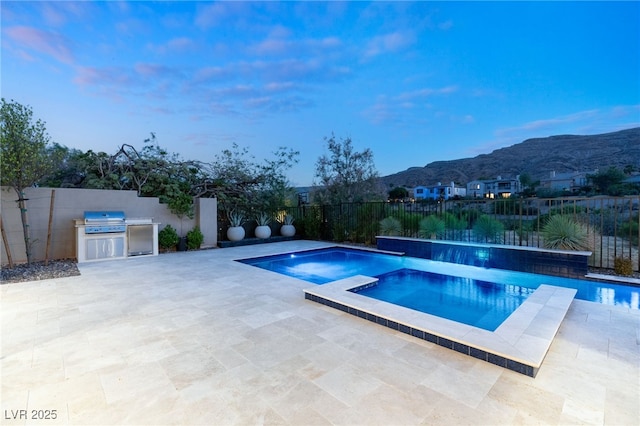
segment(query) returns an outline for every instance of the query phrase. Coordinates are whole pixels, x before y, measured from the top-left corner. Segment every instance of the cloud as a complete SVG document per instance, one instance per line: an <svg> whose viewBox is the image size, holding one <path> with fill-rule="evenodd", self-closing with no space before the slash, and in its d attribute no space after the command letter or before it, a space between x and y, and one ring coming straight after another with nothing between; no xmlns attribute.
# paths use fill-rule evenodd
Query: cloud
<svg viewBox="0 0 640 426"><path fill-rule="evenodd" d="M385 123L397 121L399 119L399 115L393 107L386 96L380 96L374 104L363 111L362 115L372 123L377 125Z"/></svg>
<svg viewBox="0 0 640 426"><path fill-rule="evenodd" d="M153 106L159 111L176 110L177 105L165 103L175 98L172 94L180 93L179 98L184 100L193 116L212 115L243 115L250 118L256 118L255 112L261 115L279 112L290 112L310 107L314 104L312 100L299 92L306 90L305 85L287 79L275 79L262 82L258 79L235 78L238 72L253 75L259 68L264 72L268 64L238 64L229 72L220 68L211 68L193 71L186 68L174 67L154 63L140 62L130 67L78 67L74 82L78 86L100 96L104 96L117 101L151 99L158 103Z"/></svg>
<svg viewBox="0 0 640 426"><path fill-rule="evenodd" d="M298 88L298 85L290 81L285 81L283 82L271 82L266 84L265 86L265 90L271 92L281 92L294 90Z"/></svg>
<svg viewBox="0 0 640 426"><path fill-rule="evenodd" d="M214 66L209 67L205 67L197 70L194 76L194 83L199 84L203 83L219 81L223 81L233 76L233 71L228 67Z"/></svg>
<svg viewBox="0 0 640 426"><path fill-rule="evenodd" d="M147 63L137 63L133 66L136 73L145 78L170 79L174 80L183 78L182 72L178 69L159 64Z"/></svg>
<svg viewBox="0 0 640 426"><path fill-rule="evenodd" d="M401 101L433 97L431 96L438 95L445 95L457 92L458 91L458 87L454 85L436 89L430 88L425 88L407 92L402 93L395 98Z"/></svg>
<svg viewBox="0 0 640 426"><path fill-rule="evenodd" d="M82 87L115 87L132 86L134 82L134 79L126 69L119 67L105 67L101 68L97 67L79 67L77 70L77 74L73 81L78 85Z"/></svg>
<svg viewBox="0 0 640 426"><path fill-rule="evenodd" d="M253 55L264 56L294 56L301 57L322 56L335 53L338 48L342 47L342 42L338 37L330 36L316 39L312 38L291 38L292 32L286 28L277 25L270 33L267 38L247 48L248 52Z"/></svg>
<svg viewBox="0 0 640 426"><path fill-rule="evenodd" d="M299 96L289 96L275 97L266 96L262 97L249 99L245 102L245 106L250 109L259 109L270 114L276 112L281 113L296 112L310 107L315 104L309 99Z"/></svg>
<svg viewBox="0 0 640 426"><path fill-rule="evenodd" d="M87 18L90 10L93 6L90 2L62 1L56 2L42 2L37 4L42 6L41 12L44 19L48 24L57 27L61 27L65 25L70 21L83 20Z"/></svg>
<svg viewBox="0 0 640 426"><path fill-rule="evenodd" d="M58 61L67 64L72 64L74 60L71 41L62 35L54 32L41 30L25 26L16 26L5 29L5 34L14 42L18 45L24 48L51 56Z"/></svg>
<svg viewBox="0 0 640 426"><path fill-rule="evenodd" d="M403 92L394 96L383 95L378 97L374 105L364 110L362 115L374 124L378 125L386 123L391 123L397 125L406 125L410 123L422 123L426 120L425 111L432 110L434 105L426 102L438 96L445 96L459 91L458 86L453 85L436 88L424 88ZM451 119L461 123L469 123L468 118L453 118Z"/></svg>
<svg viewBox="0 0 640 426"><path fill-rule="evenodd" d="M374 37L368 44L364 52L364 56L367 58L373 57L388 53L394 53L402 50L415 43L415 35L412 33L404 31L396 31L396 32Z"/></svg>
<svg viewBox="0 0 640 426"><path fill-rule="evenodd" d="M47 23L54 26L60 26L64 25L67 21L67 16L61 12L58 8L54 7L54 4L50 3L43 3L42 15Z"/></svg>
<svg viewBox="0 0 640 426"><path fill-rule="evenodd" d="M261 81L270 83L285 82L289 84L297 83L307 86L320 82L334 82L339 81L351 75L352 71L349 67L343 66L321 58L311 58L305 59L288 58L280 60L270 61L258 60L233 62L222 66L206 67L196 70L193 81L194 85L211 84L217 84L237 80Z"/></svg>
<svg viewBox="0 0 640 426"><path fill-rule="evenodd" d="M163 55L177 53L183 53L188 52L194 50L196 46L194 41L188 37L178 37L167 41L166 43L158 45L149 44L149 49L154 52Z"/></svg>
<svg viewBox="0 0 640 426"><path fill-rule="evenodd" d="M198 3L198 7L194 21L195 25L201 29L205 30L227 22L230 18L238 21L239 17L250 16L246 8L251 7L250 3L238 2L216 2L214 3Z"/></svg>
<svg viewBox="0 0 640 426"><path fill-rule="evenodd" d="M538 132L546 131L559 128L566 125L593 119L602 113L598 110L587 110L563 116L541 120L537 120L526 123L516 127L500 129L496 132L499 137L507 137L512 134L520 134L524 132L529 132L533 131Z"/></svg>

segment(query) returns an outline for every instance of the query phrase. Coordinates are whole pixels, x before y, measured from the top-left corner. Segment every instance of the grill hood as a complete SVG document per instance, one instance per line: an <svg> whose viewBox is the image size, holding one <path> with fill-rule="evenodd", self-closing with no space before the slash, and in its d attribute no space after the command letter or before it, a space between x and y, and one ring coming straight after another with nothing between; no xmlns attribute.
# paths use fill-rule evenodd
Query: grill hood
<svg viewBox="0 0 640 426"><path fill-rule="evenodd" d="M109 224L116 223L124 223L125 219L125 215L123 211L84 211L84 219L86 224L109 223Z"/></svg>

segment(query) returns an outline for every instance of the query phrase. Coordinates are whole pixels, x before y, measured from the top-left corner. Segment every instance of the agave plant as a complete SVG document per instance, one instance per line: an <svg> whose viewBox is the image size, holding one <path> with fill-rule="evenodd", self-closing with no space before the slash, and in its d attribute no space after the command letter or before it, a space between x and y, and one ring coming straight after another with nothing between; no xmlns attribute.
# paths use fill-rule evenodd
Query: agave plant
<svg viewBox="0 0 640 426"><path fill-rule="evenodd" d="M256 216L256 221L258 226L267 226L270 224L271 220L270 216L263 212Z"/></svg>
<svg viewBox="0 0 640 426"><path fill-rule="evenodd" d="M242 225L245 221L244 214L241 213L234 210L232 210L228 212L227 217L229 221L231 227L237 227L242 226Z"/></svg>
<svg viewBox="0 0 640 426"><path fill-rule="evenodd" d="M380 221L380 231L381 235L388 236L398 236L402 235L402 226L399 220L395 218L391 217L386 217Z"/></svg>
<svg viewBox="0 0 640 426"><path fill-rule="evenodd" d="M564 215L555 215L550 217L541 230L544 242L545 248L582 251L580 250L590 250L588 232L587 228L581 224Z"/></svg>
<svg viewBox="0 0 640 426"><path fill-rule="evenodd" d="M293 225L295 219L292 215L288 214L284 215L281 221L283 225Z"/></svg>
<svg viewBox="0 0 640 426"><path fill-rule="evenodd" d="M444 221L434 215L430 215L420 221L419 225L418 236L421 238L428 238L433 239L444 236L445 231L446 227Z"/></svg>

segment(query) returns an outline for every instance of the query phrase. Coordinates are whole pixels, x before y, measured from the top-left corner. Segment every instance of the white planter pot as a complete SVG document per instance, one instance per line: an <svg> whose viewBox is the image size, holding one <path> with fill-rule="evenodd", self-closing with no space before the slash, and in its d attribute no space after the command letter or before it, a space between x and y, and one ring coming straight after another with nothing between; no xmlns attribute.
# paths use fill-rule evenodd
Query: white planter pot
<svg viewBox="0 0 640 426"><path fill-rule="evenodd" d="M269 238L271 235L271 230L269 226L257 226L255 230L255 235L257 238L264 239Z"/></svg>
<svg viewBox="0 0 640 426"><path fill-rule="evenodd" d="M238 241L242 240L245 236L245 231L243 227L241 226L235 226L237 227L232 227L228 228L227 232L227 236L230 241Z"/></svg>
<svg viewBox="0 0 640 426"><path fill-rule="evenodd" d="M281 226L280 233L282 236L289 237L294 236L296 231L294 225L288 225L286 224Z"/></svg>

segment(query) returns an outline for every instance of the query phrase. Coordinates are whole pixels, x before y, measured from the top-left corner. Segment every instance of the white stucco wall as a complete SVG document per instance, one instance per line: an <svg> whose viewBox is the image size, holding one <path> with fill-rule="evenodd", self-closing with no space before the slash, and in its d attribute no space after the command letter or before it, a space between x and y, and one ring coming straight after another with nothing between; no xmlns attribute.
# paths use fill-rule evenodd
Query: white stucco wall
<svg viewBox="0 0 640 426"><path fill-rule="evenodd" d="M55 198L49 259L57 259L76 258L74 219L82 219L84 211L99 210L123 210L127 218L150 217L160 223L159 230L169 223L183 236L197 224L205 236L203 246L212 247L217 245L217 199L196 199L196 214L194 219L185 218L181 220L170 212L165 204L160 204L158 198L146 197L137 197L136 191L128 191L58 188L27 188L24 193L27 200L27 209L33 246L33 261L44 260L46 247L52 190L55 190ZM26 263L26 253L20 212L16 201L18 197L14 190L8 187L1 187L1 208L2 220L14 263ZM0 246L2 266L8 264L8 259L3 242Z"/></svg>

